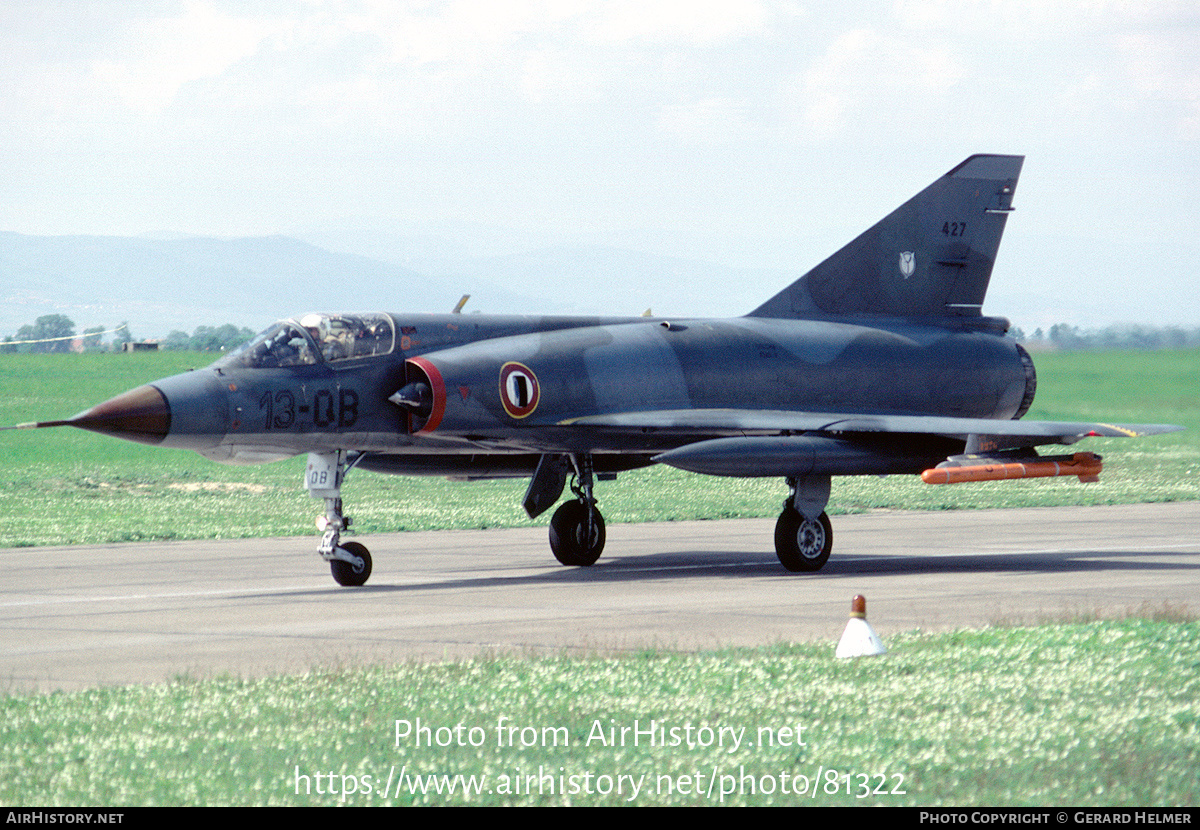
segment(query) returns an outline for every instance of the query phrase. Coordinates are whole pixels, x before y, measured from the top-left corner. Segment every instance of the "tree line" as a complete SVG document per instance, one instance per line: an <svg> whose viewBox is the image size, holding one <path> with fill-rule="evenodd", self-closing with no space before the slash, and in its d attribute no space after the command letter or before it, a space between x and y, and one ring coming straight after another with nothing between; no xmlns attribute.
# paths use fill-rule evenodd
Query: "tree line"
<svg viewBox="0 0 1200 830"><path fill-rule="evenodd" d="M1200 346L1200 328L1187 328L1176 326L1161 327L1140 325L1112 325L1098 329L1081 329L1076 326L1061 323L1051 326L1048 331L1038 327L1030 336L1015 326L1008 335L1021 342L1064 351L1097 350L1155 350L1192 348Z"/></svg>
<svg viewBox="0 0 1200 830"><path fill-rule="evenodd" d="M172 330L165 339L158 341L161 349L178 351L219 352L233 349L245 343L255 336L256 332L246 327L239 328L228 323L218 327L206 326L198 326L191 335L181 330Z"/></svg>
<svg viewBox="0 0 1200 830"><path fill-rule="evenodd" d="M1114 325L1099 329L1084 329L1060 322L1046 330L1038 328L1030 335L1015 326L1007 334L1020 342L1064 351L1085 350L1156 350L1200 347L1200 327L1188 328L1173 326ZM110 330L102 326L87 328L77 337L74 322L65 315L44 315L0 341L0 353L65 353L80 349L87 352L122 350L124 343L133 341L127 321ZM228 323L220 326L198 326L191 334L176 329L158 342L160 349L179 351L220 352L232 349L246 342L256 334L253 330ZM112 333L112 338L105 342L104 335Z"/></svg>
<svg viewBox="0 0 1200 830"><path fill-rule="evenodd" d="M134 340L126 321L111 329L101 326L90 327L77 334L74 322L63 314L40 316L34 323L21 326L15 334L4 337L0 344L0 353L67 353L81 350L85 352L120 351L126 343ZM202 352L220 352L234 348L246 342L256 334L251 329L227 324L219 326L198 326L192 334L177 330L173 331L164 339L157 341L161 350L186 350ZM105 334L112 337L105 341Z"/></svg>

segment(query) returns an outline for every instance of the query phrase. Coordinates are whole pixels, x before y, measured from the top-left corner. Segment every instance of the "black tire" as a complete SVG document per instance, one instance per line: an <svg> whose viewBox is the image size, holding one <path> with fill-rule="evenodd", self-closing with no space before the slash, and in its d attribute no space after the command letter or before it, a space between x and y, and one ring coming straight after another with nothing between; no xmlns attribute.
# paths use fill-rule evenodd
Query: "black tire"
<svg viewBox="0 0 1200 830"><path fill-rule="evenodd" d="M827 561L831 553L833 537L831 524L826 513L822 512L817 520L809 520L793 508L787 507L780 516L775 529L775 543L777 555L782 565L788 570L794 572L818 572Z"/></svg>
<svg viewBox="0 0 1200 830"><path fill-rule="evenodd" d="M604 522L599 510L580 501L570 501L565 503L554 513L550 523L549 532L550 545L556 559L565 566L589 566L595 563L601 555L606 539ZM592 517L592 530L590 540L584 540L589 510Z"/></svg>
<svg viewBox="0 0 1200 830"><path fill-rule="evenodd" d="M360 557L363 561L362 567L356 570L351 564L345 561L336 559L330 561L331 570L333 577L338 584L344 586L360 586L366 583L372 572L372 560L366 546L356 542L350 542L338 545L353 555Z"/></svg>

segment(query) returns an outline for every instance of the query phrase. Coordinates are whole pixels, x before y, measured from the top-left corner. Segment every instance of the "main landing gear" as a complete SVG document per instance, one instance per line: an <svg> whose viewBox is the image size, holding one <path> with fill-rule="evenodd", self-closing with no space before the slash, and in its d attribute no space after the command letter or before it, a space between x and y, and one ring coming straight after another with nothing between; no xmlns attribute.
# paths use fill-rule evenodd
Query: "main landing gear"
<svg viewBox="0 0 1200 830"><path fill-rule="evenodd" d="M606 539L604 522L593 495L594 479L591 455L577 455L570 458L575 474L570 488L576 499L562 504L552 516L549 529L550 546L555 557L561 564L571 566L589 566L595 563L601 555Z"/></svg>
<svg viewBox="0 0 1200 830"><path fill-rule="evenodd" d="M346 474L357 462L360 456L356 453L351 459L346 452L331 453L309 453L305 482L311 497L324 499L325 515L318 519L318 527L325 531L317 553L329 563L334 580L341 586L360 586L366 583L372 571L372 560L367 548L358 542L340 543L340 533L351 526L351 517L343 515L340 489Z"/></svg>
<svg viewBox="0 0 1200 830"><path fill-rule="evenodd" d="M775 545L778 558L786 569L793 572L815 572L822 568L830 556L833 537L831 523L824 509L830 494L830 478L825 476L788 477L790 492L775 528Z"/></svg>
<svg viewBox="0 0 1200 830"><path fill-rule="evenodd" d="M593 565L600 557L606 541L605 523L594 498L595 474L591 454L544 456L533 476L523 504L532 518L554 504L564 488L568 472L572 474L571 490L575 498L562 504L553 514L549 528L549 542L555 558L563 565L582 567ZM326 514L317 521L324 534L317 553L329 563L334 580L342 586L362 586L371 575L372 561L367 548L358 542L340 542L340 533L351 526L351 518L343 514L340 489L346 475L362 457L359 453L309 453L305 483L312 497L324 499ZM775 547L780 563L791 572L817 572L826 564L832 549L833 532L825 510L830 494L830 476L801 476L787 478L790 492L775 528ZM599 478L612 478L614 473L600 473Z"/></svg>
<svg viewBox="0 0 1200 830"><path fill-rule="evenodd" d="M568 456L544 456L535 471L524 501L526 511L532 519L556 502L564 487L568 473L572 474L571 490L576 499L564 503L554 512L549 529L550 545L556 559L562 564L572 566L590 566L599 559L605 543L605 525L593 494L595 476L591 454L576 454ZM786 569L793 572L815 572L823 567L831 553L833 536L831 524L825 510L830 495L831 477L826 474L788 477L789 494L775 528L775 545L778 558ZM602 479L611 476L602 473L598 477Z"/></svg>

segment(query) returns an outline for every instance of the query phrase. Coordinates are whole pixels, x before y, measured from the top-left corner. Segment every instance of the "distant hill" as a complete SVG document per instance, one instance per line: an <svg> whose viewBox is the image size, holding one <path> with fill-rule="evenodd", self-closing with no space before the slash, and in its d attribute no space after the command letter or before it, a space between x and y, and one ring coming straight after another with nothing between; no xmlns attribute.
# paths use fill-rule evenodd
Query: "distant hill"
<svg viewBox="0 0 1200 830"><path fill-rule="evenodd" d="M462 286L465 293L473 286L499 286L537 299L536 307L516 309L523 313L550 313L636 315L651 307L655 314L679 317L732 317L748 312L798 278L802 270L725 266L693 257L645 252L631 239L629 245L588 242L581 235L568 240L551 233L537 235L478 226L453 226L442 229L413 232L326 231L301 234L304 238L327 249L359 252ZM687 244L671 245L668 239L664 246L687 250ZM642 239L651 249L662 241Z"/></svg>
<svg viewBox="0 0 1200 830"><path fill-rule="evenodd" d="M457 274L460 281L484 280L519 289L523 293L544 298L572 314L638 315L650 307L656 315L682 317L727 317L745 314L797 278L799 274L757 269L742 269L603 246L557 246L514 254L421 263L434 276Z"/></svg>
<svg viewBox="0 0 1200 830"><path fill-rule="evenodd" d="M231 239L197 238L161 239L83 236L42 237L0 232L0 338L45 314L66 314L78 328L129 321L134 337L162 337L175 328L191 332L196 326L232 323L259 331L273 320L311 310L449 311L462 293L470 293L459 280L453 283L414 272L404 267L349 254L331 252L305 242L281 236ZM509 310L532 305L529 298L500 293L495 302Z"/></svg>
<svg viewBox="0 0 1200 830"><path fill-rule="evenodd" d="M65 314L78 329L128 320L134 337L162 337L176 328L190 333L196 326L228 323L260 330L273 320L311 310L372 310L426 312L448 312L464 292L473 295L466 312L637 315L647 308L662 316L735 316L748 311L792 281L799 274L733 268L600 246L554 246L498 256L474 256L437 240L398 237L372 249L373 259L282 236L224 239L200 237L150 238L82 236L42 237L0 232L0 338L45 314Z"/></svg>

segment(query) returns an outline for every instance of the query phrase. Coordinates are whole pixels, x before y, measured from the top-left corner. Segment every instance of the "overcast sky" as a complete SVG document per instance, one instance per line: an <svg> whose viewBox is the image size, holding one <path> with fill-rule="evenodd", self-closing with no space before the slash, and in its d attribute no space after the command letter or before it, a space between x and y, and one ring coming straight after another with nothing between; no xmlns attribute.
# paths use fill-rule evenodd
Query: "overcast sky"
<svg viewBox="0 0 1200 830"><path fill-rule="evenodd" d="M973 152L1015 153L1028 156L985 311L1019 317L1001 303L1078 316L1200 325L1200 7L1192 0L993 0L828 3L779 0L578 0L225 2L221 0L4 0L0 10L0 230L47 235L170 232L237 236L353 228L445 231L477 224L728 263L806 269Z"/></svg>

